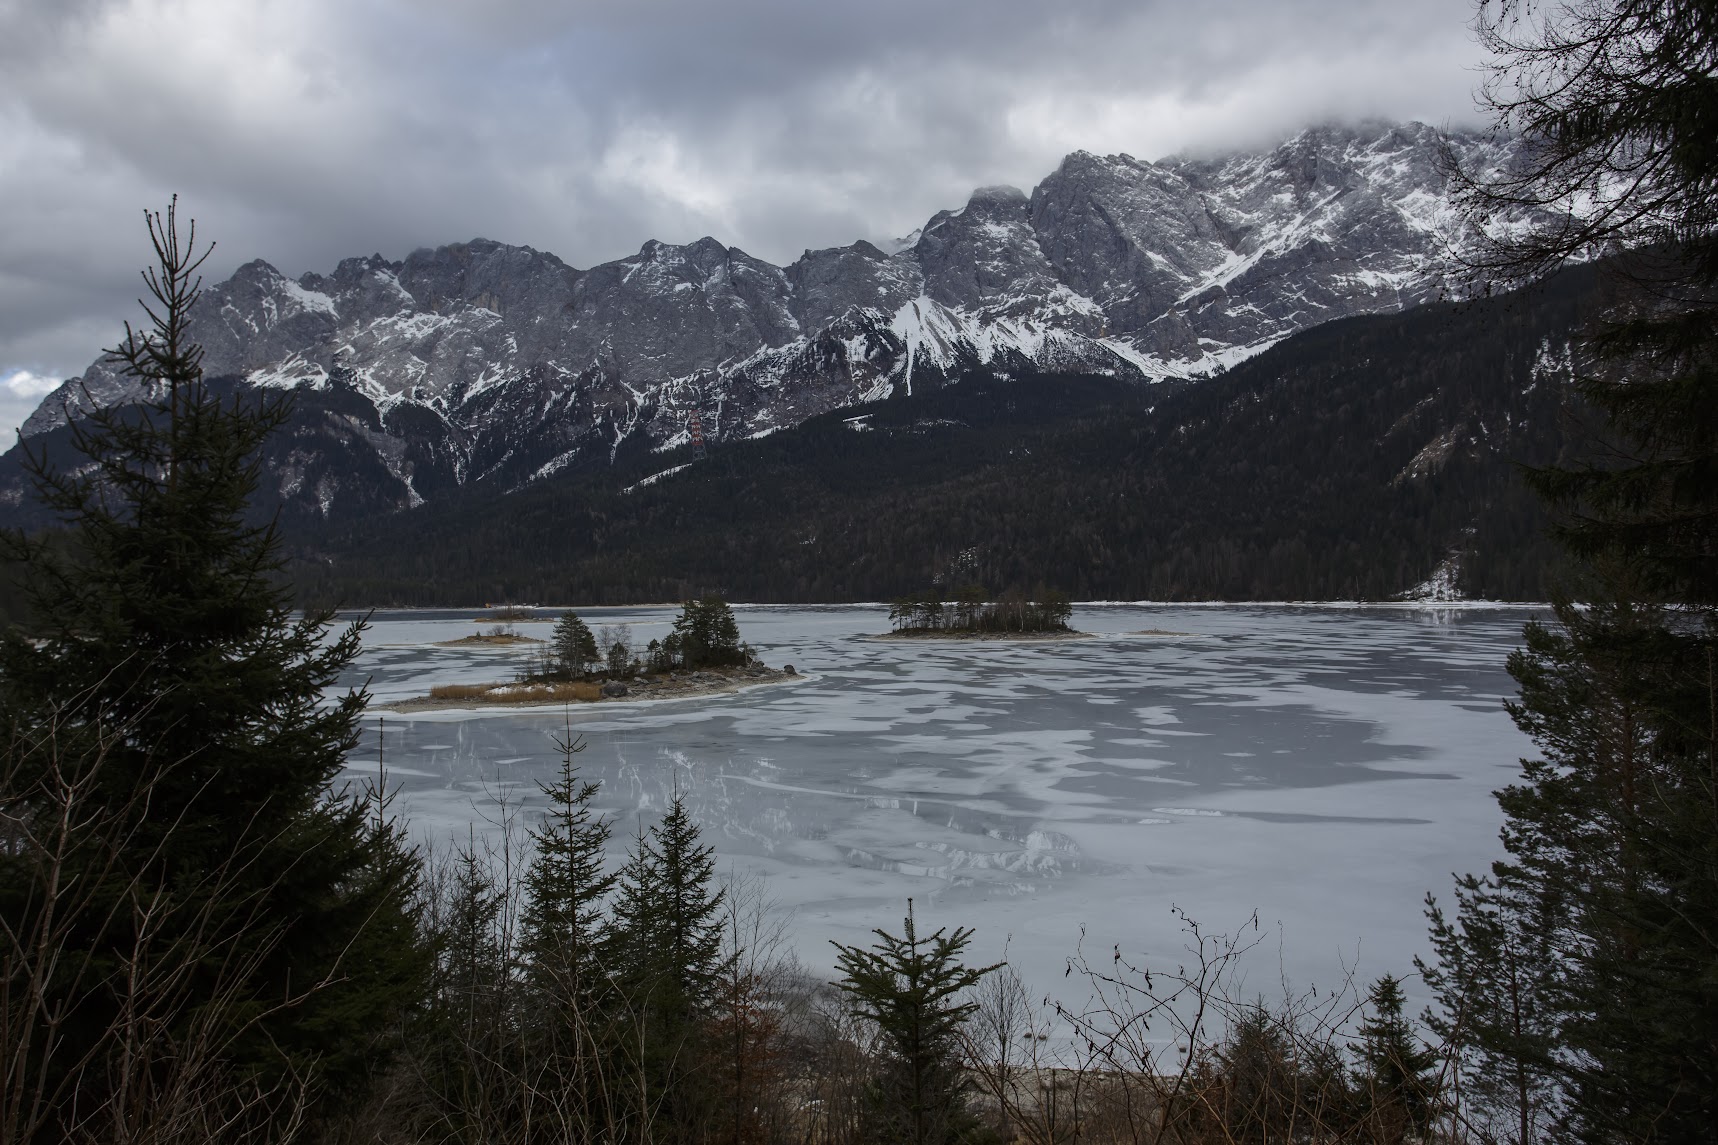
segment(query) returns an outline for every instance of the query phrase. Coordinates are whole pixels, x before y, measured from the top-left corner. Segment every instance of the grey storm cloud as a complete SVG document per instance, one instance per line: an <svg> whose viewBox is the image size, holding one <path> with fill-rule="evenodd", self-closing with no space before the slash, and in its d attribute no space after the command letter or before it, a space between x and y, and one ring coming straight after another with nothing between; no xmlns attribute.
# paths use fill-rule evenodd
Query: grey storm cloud
<svg viewBox="0 0 1718 1145"><path fill-rule="evenodd" d="M1478 54L1468 27L1472 0L879 0L861 4L774 0L0 0L0 411L8 415L43 378L79 371L128 317L145 248L139 213L175 192L219 248L208 270L216 277L257 256L294 275L374 250L396 258L417 247L481 236L550 250L579 267L626 255L651 238L680 243L707 234L778 263L806 248L900 236L987 183L1033 186L1071 149L1157 156L1268 143L1310 123L1375 116L1470 124Z"/></svg>

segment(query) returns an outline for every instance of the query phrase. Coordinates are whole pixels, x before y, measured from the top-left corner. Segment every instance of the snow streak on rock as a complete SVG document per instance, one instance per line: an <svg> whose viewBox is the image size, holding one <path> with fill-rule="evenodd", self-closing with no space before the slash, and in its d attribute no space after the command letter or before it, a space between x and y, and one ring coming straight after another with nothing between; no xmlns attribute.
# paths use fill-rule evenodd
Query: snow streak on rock
<svg viewBox="0 0 1718 1145"><path fill-rule="evenodd" d="M292 281L258 260L207 291L193 319L208 371L253 387L294 390L323 420L294 443L291 463L276 464L279 491L319 514L356 509L407 508L470 481L496 481L509 490L606 457L637 437L660 449L685 444L694 411L709 441L761 436L826 412L949 380L971 369L1094 373L1140 381L1208 376L1322 320L1413 306L1439 291L1439 257L1464 240L1438 165L1441 136L1423 125L1310 129L1267 153L1149 162L1073 153L1029 195L1010 187L981 188L962 209L938 213L890 254L868 243L808 252L784 269L707 238L681 247L650 241L635 256L581 271L544 252L482 240L417 251L399 263L371 255ZM107 405L136 395L110 365L99 362L49 396L22 429L27 437L50 430L89 401ZM1506 162L1508 151L1475 137L1450 141L1469 161Z"/></svg>

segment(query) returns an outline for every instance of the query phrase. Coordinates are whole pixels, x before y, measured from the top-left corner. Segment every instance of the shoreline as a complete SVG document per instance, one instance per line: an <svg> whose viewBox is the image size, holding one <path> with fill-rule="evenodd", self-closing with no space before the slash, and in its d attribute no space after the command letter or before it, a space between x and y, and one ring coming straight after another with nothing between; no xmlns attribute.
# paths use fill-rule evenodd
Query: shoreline
<svg viewBox="0 0 1718 1145"><path fill-rule="evenodd" d="M1163 610L1244 608L1439 611L1544 610L1552 607L1549 602L1476 599L1447 601L1360 600L1210 600L1186 601L1098 599L1071 602L1076 609L1146 608ZM492 623L482 608L451 605L351 605L338 608L338 615L345 616L370 612L400 614L429 613L458 614L447 618ZM763 601L729 602L734 610L802 609L807 610L888 609L889 601L790 603ZM682 601L625 604L582 604L559 610L600 612L677 608ZM532 623L527 619L510 623Z"/></svg>
<svg viewBox="0 0 1718 1145"><path fill-rule="evenodd" d="M450 640L436 642L434 646L440 647L490 646L505 647L533 643L540 644L547 643L541 639L515 634L492 635L484 634L474 634Z"/></svg>
<svg viewBox="0 0 1718 1145"><path fill-rule="evenodd" d="M1050 642L1096 638L1101 634L1072 630L1041 632L967 632L936 630L923 631L915 630L898 630L893 632L861 635L861 639L873 641L898 641L1001 642L1007 641Z"/></svg>
<svg viewBox="0 0 1718 1145"><path fill-rule="evenodd" d="M534 698L498 693L492 698L444 698L421 696L368 706L367 713L409 714L452 711L491 712L499 713L526 708L562 707L572 710L595 708L605 706L693 699L717 695L736 694L753 688L809 679L802 673L770 668L757 675L742 673L718 673L703 669L693 675L717 678L657 678L654 682L636 681L627 682L627 694L620 696L603 696L590 700L563 698ZM495 685L499 688L514 687L510 685Z"/></svg>

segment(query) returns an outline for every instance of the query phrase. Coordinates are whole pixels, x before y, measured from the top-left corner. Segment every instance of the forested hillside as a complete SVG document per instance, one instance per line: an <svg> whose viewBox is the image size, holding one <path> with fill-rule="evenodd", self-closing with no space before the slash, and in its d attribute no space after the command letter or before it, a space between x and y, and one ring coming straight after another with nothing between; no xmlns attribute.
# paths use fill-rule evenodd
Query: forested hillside
<svg viewBox="0 0 1718 1145"><path fill-rule="evenodd" d="M293 573L306 599L377 605L468 604L499 600L613 603L682 599L710 589L737 599L794 602L881 599L919 588L953 568L992 587L1051 585L1079 599L1385 599L1424 581L1454 551L1466 596L1542 599L1553 559L1540 510L1518 478L1517 466L1557 458L1569 439L1567 341L1595 300L1591 273L1577 270L1520 294L1329 323L1289 339L1219 378L1194 384L1144 386L1098 377L975 373L950 386L821 417L768 437L720 446L696 462L687 451L622 456L610 472L566 475L509 495L475 492L442 505L296 537Z"/></svg>

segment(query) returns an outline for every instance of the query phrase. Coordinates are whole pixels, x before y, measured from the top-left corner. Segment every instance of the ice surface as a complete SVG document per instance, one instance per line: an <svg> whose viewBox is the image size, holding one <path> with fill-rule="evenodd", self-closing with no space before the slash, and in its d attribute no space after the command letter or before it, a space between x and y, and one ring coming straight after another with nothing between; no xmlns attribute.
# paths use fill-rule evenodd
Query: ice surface
<svg viewBox="0 0 1718 1145"><path fill-rule="evenodd" d="M617 848L662 809L678 784L726 867L762 874L769 894L794 912L793 941L808 966L828 970L831 939L863 942L873 926L897 927L909 895L929 921L977 927L976 957L1006 955L1037 991L1056 991L1083 927L1088 950L1122 949L1172 964L1182 951L1172 904L1214 929L1234 929L1253 913L1282 932L1255 956L1248 987L1272 995L1282 978L1326 988L1350 968L1362 977L1412 973L1411 956L1426 949L1421 900L1428 889L1447 897L1451 872L1482 871L1498 853L1499 814L1491 796L1532 748L1501 708L1512 687L1502 665L1528 614L1524 609L1080 606L1073 621L1098 639L1033 643L891 642L862 639L888 627L882 607L739 607L742 635L773 665L794 664L804 679L724 697L574 709L570 718L590 746L580 758L616 825ZM534 785L552 767L562 711L541 709L384 715L388 773L417 832L429 840L491 827L497 792L523 799L527 818L542 806ZM367 678L378 700L425 694L431 684L509 679L533 648L437 647L490 622L478 613L378 613L352 684ZM674 608L583 609L591 626L628 623L640 644L666 633ZM373 715L354 773L374 775L378 717ZM520 634L547 636L548 623L519 623Z"/></svg>

